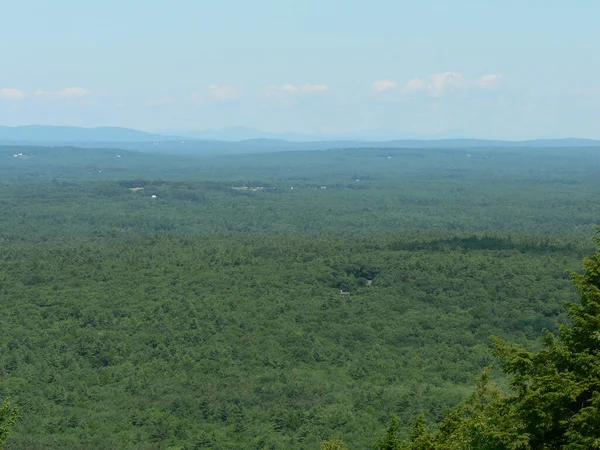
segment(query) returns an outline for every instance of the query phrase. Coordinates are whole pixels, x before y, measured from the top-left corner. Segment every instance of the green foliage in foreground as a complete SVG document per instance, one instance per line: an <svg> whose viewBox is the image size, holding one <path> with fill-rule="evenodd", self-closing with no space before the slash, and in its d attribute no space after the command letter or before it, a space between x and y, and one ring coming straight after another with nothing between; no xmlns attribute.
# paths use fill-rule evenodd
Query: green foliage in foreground
<svg viewBox="0 0 600 450"><path fill-rule="evenodd" d="M571 325L561 325L557 335L547 331L543 338L543 350L531 352L518 345L509 345L496 337L494 355L500 359L503 372L509 376L511 391L505 394L490 382L488 370L484 371L474 394L441 421L434 432L428 433L422 415L414 423L410 443L403 443L398 436L398 420L393 416L387 434L374 446L378 450L465 450L470 449L493 450L566 449L579 450L600 448L600 249L591 257L584 260L585 274L572 274L582 302L567 305ZM595 239L600 246L600 238Z"/></svg>
<svg viewBox="0 0 600 450"><path fill-rule="evenodd" d="M18 409L11 406L7 398L0 407L0 449L3 449L10 430L14 424L15 424L19 417Z"/></svg>
<svg viewBox="0 0 600 450"><path fill-rule="evenodd" d="M321 450L347 450L347 448L341 439L340 439L336 437L332 437L332 438L322 442L320 449Z"/></svg>

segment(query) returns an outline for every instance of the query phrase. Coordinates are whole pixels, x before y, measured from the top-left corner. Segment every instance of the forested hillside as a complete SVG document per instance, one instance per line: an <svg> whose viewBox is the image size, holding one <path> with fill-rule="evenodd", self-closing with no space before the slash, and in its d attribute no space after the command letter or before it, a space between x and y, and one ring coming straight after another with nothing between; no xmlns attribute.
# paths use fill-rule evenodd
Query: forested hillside
<svg viewBox="0 0 600 450"><path fill-rule="evenodd" d="M600 226L595 239L598 248L594 254L584 260L585 272L572 274L573 282L578 291L579 301L566 304L570 322L560 324L558 334L546 329L542 338L543 348L533 352L525 348L494 337L494 356L499 360L502 371L509 378L510 390L500 388L491 381L489 367L484 370L473 393L455 409L446 413L444 418L431 431L423 414L419 414L412 425L408 441L399 438L399 418L393 414L388 429L375 445L374 450L452 450L477 449L595 449L600 447L600 374L597 369L600 356L600 342L598 338L600 325ZM346 447L337 436L322 442L321 450L340 450Z"/></svg>
<svg viewBox="0 0 600 450"><path fill-rule="evenodd" d="M582 270L582 257L591 254L594 225L600 223L599 149L356 149L210 157L189 157L94 149L26 147L0 147L0 400L9 397L22 416L8 435L7 449L118 448L313 449L330 436L339 436L350 449L371 448L384 433L393 414L399 417L398 439L406 439L420 410L431 425L443 420L445 409L459 404L471 394L483 369L493 363L491 335L537 350L542 330L568 320L563 303L578 300L567 270ZM509 378L494 371L495 380L505 389Z"/></svg>

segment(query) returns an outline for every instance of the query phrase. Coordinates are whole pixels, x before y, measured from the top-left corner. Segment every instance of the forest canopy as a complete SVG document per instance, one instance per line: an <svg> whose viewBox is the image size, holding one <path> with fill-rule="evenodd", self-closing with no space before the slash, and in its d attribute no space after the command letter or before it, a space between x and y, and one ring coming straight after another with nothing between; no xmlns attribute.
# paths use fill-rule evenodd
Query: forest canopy
<svg viewBox="0 0 600 450"><path fill-rule="evenodd" d="M568 304L569 323L561 325L557 334L545 330L542 340L543 348L535 353L515 344L511 345L496 337L493 352L509 382L510 390L504 391L490 381L489 371L485 370L478 382L476 391L454 410L446 415L433 432L428 431L425 416L419 415L413 425L408 444L397 438L398 420L393 416L387 432L374 448L387 450L454 449L592 449L600 448L600 309L600 228L595 239L599 248L593 256L584 260L585 272L581 274L573 273L573 281L579 294L580 302Z"/></svg>
<svg viewBox="0 0 600 450"><path fill-rule="evenodd" d="M577 319L589 313L583 294L595 269L582 259L594 251L588 237L600 220L600 208L594 193L600 191L598 149L353 149L207 157L162 155L100 149L0 147L0 401L10 397L9 418L16 405L21 419L12 425L5 445L12 449L163 448L268 449L291 448L370 448L382 439L400 445L439 445L451 432L475 440L470 424L481 417L481 436L495 435L500 449L510 441L540 449L542 440L558 445L593 445L564 435L569 428L584 436L595 418L593 358L574 343L586 336ZM508 435L491 426L488 414L519 424ZM515 411L539 400L544 417L519 415ZM581 408L575 424L566 419L574 400ZM476 379L499 358L504 363L483 377L474 393ZM566 391L560 402L543 389L554 386ZM585 271L574 288L567 270ZM538 341L544 328L557 337Z"/></svg>

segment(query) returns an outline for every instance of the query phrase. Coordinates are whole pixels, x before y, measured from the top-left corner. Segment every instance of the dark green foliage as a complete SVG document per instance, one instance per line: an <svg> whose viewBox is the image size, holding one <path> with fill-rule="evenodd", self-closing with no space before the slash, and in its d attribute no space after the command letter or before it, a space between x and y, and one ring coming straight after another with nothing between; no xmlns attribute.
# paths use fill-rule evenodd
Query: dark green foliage
<svg viewBox="0 0 600 450"><path fill-rule="evenodd" d="M548 331L544 337L544 349L534 354L518 346L509 346L499 339L496 344L496 354L501 359L503 370L511 376L511 386L516 394L509 401L516 417L523 425L521 432L528 435L531 448L600 449L600 249L591 257L584 260L585 274L572 274L580 297L580 303L569 303L568 314L572 323L561 325L557 337ZM600 238L595 240L600 245Z"/></svg>
<svg viewBox="0 0 600 450"><path fill-rule="evenodd" d="M133 152L70 149L21 149L28 157L13 158L13 147L0 150L0 397L10 396L26 419L15 424L6 444L13 449L162 448L317 448L329 436L328 446L367 449L385 432L391 414L399 418L388 439L391 445L412 438L413 448L429 448L437 442L431 430L463 430L474 416L483 424L467 439L481 444L488 423L499 423L511 414L483 415L501 397L487 382L465 403L473 379L490 363L490 334L537 350L540 331L566 319L561 304L577 299L564 268L577 269L588 247L579 241L599 219L597 155L590 150L562 151L496 150L427 150L370 149L205 158L140 154ZM586 407L576 416L581 430L594 426L595 410ZM458 414L444 420L444 410L461 404ZM497 427L494 442L509 442ZM421 409L430 425L421 418L410 426Z"/></svg>
<svg viewBox="0 0 600 450"><path fill-rule="evenodd" d="M580 302L568 304L569 324L561 325L557 334L547 331L543 338L543 348L535 353L515 344L510 346L496 337L494 354L500 359L502 370L509 376L511 392L506 394L489 383L487 370L483 375L473 395L443 419L433 434L427 434L421 424L422 419L417 419L418 432L412 429L410 449L430 448L435 449L566 449L579 450L600 448L600 248L593 256L584 260L585 273L572 275L580 297ZM422 437L429 441L428 446L421 446ZM595 240L600 245L600 228L599 235Z"/></svg>
<svg viewBox="0 0 600 450"><path fill-rule="evenodd" d="M203 235L188 237L163 234L148 237L115 239L75 244L44 243L4 245L0 254L3 340L0 355L0 390L22 403L27 420L18 424L14 439L24 448L41 439L50 447L65 447L76 436L87 436L81 444L90 446L107 433L115 447L142 442L192 442L198 439L234 444L261 438L271 445L314 447L329 434L337 433L353 448L371 445L373 431L395 410L406 424L422 408L434 419L441 419L444 407L454 405L463 398L473 377L490 362L487 343L490 333L514 337L527 344L544 325L553 325L560 303L572 293L557 261L515 251L428 254L387 250L398 235L357 238L257 235ZM380 269L371 286L357 285L349 297L340 297L336 283L356 261ZM575 267L574 256L563 255ZM527 281L539 278L540 285Z"/></svg>

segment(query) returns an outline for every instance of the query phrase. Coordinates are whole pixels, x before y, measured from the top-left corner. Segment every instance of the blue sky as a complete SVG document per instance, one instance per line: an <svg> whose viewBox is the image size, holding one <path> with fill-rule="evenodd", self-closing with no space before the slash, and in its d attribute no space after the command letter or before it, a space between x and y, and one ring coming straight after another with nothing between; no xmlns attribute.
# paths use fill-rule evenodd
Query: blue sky
<svg viewBox="0 0 600 450"><path fill-rule="evenodd" d="M0 125L46 124L88 126L111 125L133 127L151 131L249 126L275 132L333 133L377 129L429 134L458 130L474 136L516 139L544 136L575 136L600 138L600 3L596 0L425 0L408 2L397 0L172 0L168 1L148 0L3 0L0 34Z"/></svg>

